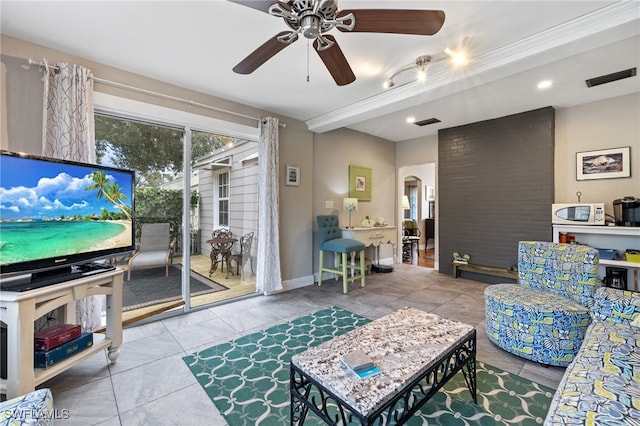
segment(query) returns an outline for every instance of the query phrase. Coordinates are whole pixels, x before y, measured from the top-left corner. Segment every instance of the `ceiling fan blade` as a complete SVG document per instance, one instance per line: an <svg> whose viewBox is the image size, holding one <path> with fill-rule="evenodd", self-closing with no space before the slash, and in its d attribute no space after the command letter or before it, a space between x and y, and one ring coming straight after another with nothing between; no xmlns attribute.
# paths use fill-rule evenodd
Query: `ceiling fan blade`
<svg viewBox="0 0 640 426"><path fill-rule="evenodd" d="M444 11L438 10L418 10L396 9L354 9L352 10L342 10L337 14L337 19L344 17L349 14L353 14L355 22L352 32L391 33L398 34L432 35L438 32L444 23L445 17ZM345 32L349 30L338 25L338 30Z"/></svg>
<svg viewBox="0 0 640 426"><path fill-rule="evenodd" d="M298 38L297 34L287 31L279 33L275 36L268 40L250 54L233 68L233 71L239 74L250 74L258 68L268 60L286 47L293 43ZM288 38L292 41L285 43L279 40L279 38ZM295 37L290 37L292 35Z"/></svg>
<svg viewBox="0 0 640 426"><path fill-rule="evenodd" d="M229 0L227 1L245 6L267 13L269 12L269 7L273 4L279 2L275 0Z"/></svg>
<svg viewBox="0 0 640 426"><path fill-rule="evenodd" d="M342 86L352 83L356 78L351 68L344 55L333 36L329 35L323 35L323 37L333 44L321 50L317 50L321 43L316 39L313 44L316 51L332 76L338 86Z"/></svg>

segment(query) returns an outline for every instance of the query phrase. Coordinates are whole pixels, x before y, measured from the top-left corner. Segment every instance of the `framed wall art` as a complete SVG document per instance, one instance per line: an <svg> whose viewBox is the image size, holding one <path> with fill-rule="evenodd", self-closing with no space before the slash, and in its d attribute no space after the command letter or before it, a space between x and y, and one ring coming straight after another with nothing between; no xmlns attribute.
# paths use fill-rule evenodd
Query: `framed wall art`
<svg viewBox="0 0 640 426"><path fill-rule="evenodd" d="M349 167L349 198L356 198L360 201L371 201L372 179L372 173L371 168L351 165Z"/></svg>
<svg viewBox="0 0 640 426"><path fill-rule="evenodd" d="M285 185L290 186L300 186L300 166L291 165L287 164L285 168L285 177L286 175Z"/></svg>
<svg viewBox="0 0 640 426"><path fill-rule="evenodd" d="M427 185L425 185L425 200L430 201L435 200L435 187Z"/></svg>
<svg viewBox="0 0 640 426"><path fill-rule="evenodd" d="M585 180L615 178L623 178L631 176L630 165L630 147L616 148L592 151L578 152L576 155L576 180Z"/></svg>

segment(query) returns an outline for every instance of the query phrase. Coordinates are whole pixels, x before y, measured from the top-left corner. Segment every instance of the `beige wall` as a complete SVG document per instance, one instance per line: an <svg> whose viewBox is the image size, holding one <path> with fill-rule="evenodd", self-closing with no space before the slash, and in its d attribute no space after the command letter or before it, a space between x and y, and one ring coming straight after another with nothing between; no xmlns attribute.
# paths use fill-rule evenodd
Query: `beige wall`
<svg viewBox="0 0 640 426"><path fill-rule="evenodd" d="M281 265L283 282L294 281L313 275L311 253L309 249L313 244L312 226L313 172L313 134L307 130L305 124L292 118L279 116L279 120L287 126L280 128L280 172L283 176L285 164L294 164L302 167L301 187L280 187L280 207ZM216 107L252 116L277 115L240 104L178 87L61 52L6 36L0 36L1 54L24 59L24 66L28 59L41 60L45 58L51 64L66 62L87 66L93 73L95 77ZM25 88L13 86L11 80L2 85L2 99L7 101L7 109L21 110L7 123L2 123L3 128L9 127L8 132L2 131L3 136L0 146L5 149L40 154L41 144L39 138L42 119L41 94L33 96L27 101L15 93L24 93ZM95 90L111 94L245 125L256 125L255 121L248 119L157 98L95 83ZM28 137L12 137L11 126L35 130ZM37 75L33 81L38 82L43 75L37 71L38 66L32 66L23 72ZM12 133L24 135L24 130Z"/></svg>
<svg viewBox="0 0 640 426"><path fill-rule="evenodd" d="M607 214L612 214L612 201L627 195L640 197L640 93L624 96L567 108L556 109L555 173L555 201L560 203L577 201L576 192L582 192L581 202L604 202ZM576 181L576 152L614 148L631 146L631 178L608 179Z"/></svg>
<svg viewBox="0 0 640 426"><path fill-rule="evenodd" d="M367 216L371 218L383 217L389 225L397 225L396 210L396 188L395 143L348 129L339 129L322 134L314 134L314 201L312 218L314 229L318 229L315 220L316 215L338 214L341 226L348 226L349 216L343 209L343 198L348 197L349 164L372 168L372 200L359 202L357 212L352 213L352 226L359 226L361 219ZM382 247L381 258L392 258L392 247ZM317 271L318 254L317 239L314 237L314 271ZM326 208L326 202L333 202L333 207Z"/></svg>
<svg viewBox="0 0 640 426"><path fill-rule="evenodd" d="M438 157L438 142L437 135L433 135L431 136L423 137L400 142L397 144L396 155L396 163L397 167L409 166L427 163L437 163Z"/></svg>

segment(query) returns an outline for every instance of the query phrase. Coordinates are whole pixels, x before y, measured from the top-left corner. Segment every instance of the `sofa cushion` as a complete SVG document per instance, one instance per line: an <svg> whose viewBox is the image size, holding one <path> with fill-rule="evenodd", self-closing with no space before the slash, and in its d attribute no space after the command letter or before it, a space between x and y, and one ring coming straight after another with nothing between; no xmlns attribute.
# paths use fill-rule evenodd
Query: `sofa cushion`
<svg viewBox="0 0 640 426"><path fill-rule="evenodd" d="M629 324L635 319L640 318L640 293L604 287L597 290L595 297L592 312L594 321L604 321L608 322Z"/></svg>
<svg viewBox="0 0 640 426"><path fill-rule="evenodd" d="M349 253L364 250L366 246L361 242L357 240L341 238L337 238L335 239L329 240L322 244L319 248L322 250L341 253Z"/></svg>
<svg viewBox="0 0 640 426"><path fill-rule="evenodd" d="M589 327L580 351L574 362L568 367L551 404L548 416L545 421L546 426L556 425L583 424L605 425L640 424L640 330L627 324L608 322L594 322ZM626 423L635 418L636 423Z"/></svg>

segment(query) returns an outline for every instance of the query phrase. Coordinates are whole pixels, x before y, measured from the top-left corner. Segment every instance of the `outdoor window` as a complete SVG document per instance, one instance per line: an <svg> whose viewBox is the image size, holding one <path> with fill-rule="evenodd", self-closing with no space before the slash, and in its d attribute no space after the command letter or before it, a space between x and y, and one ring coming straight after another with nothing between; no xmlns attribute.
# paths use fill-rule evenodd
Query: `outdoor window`
<svg viewBox="0 0 640 426"><path fill-rule="evenodd" d="M229 227L229 173L226 171L217 174L217 187L218 221L218 226Z"/></svg>

